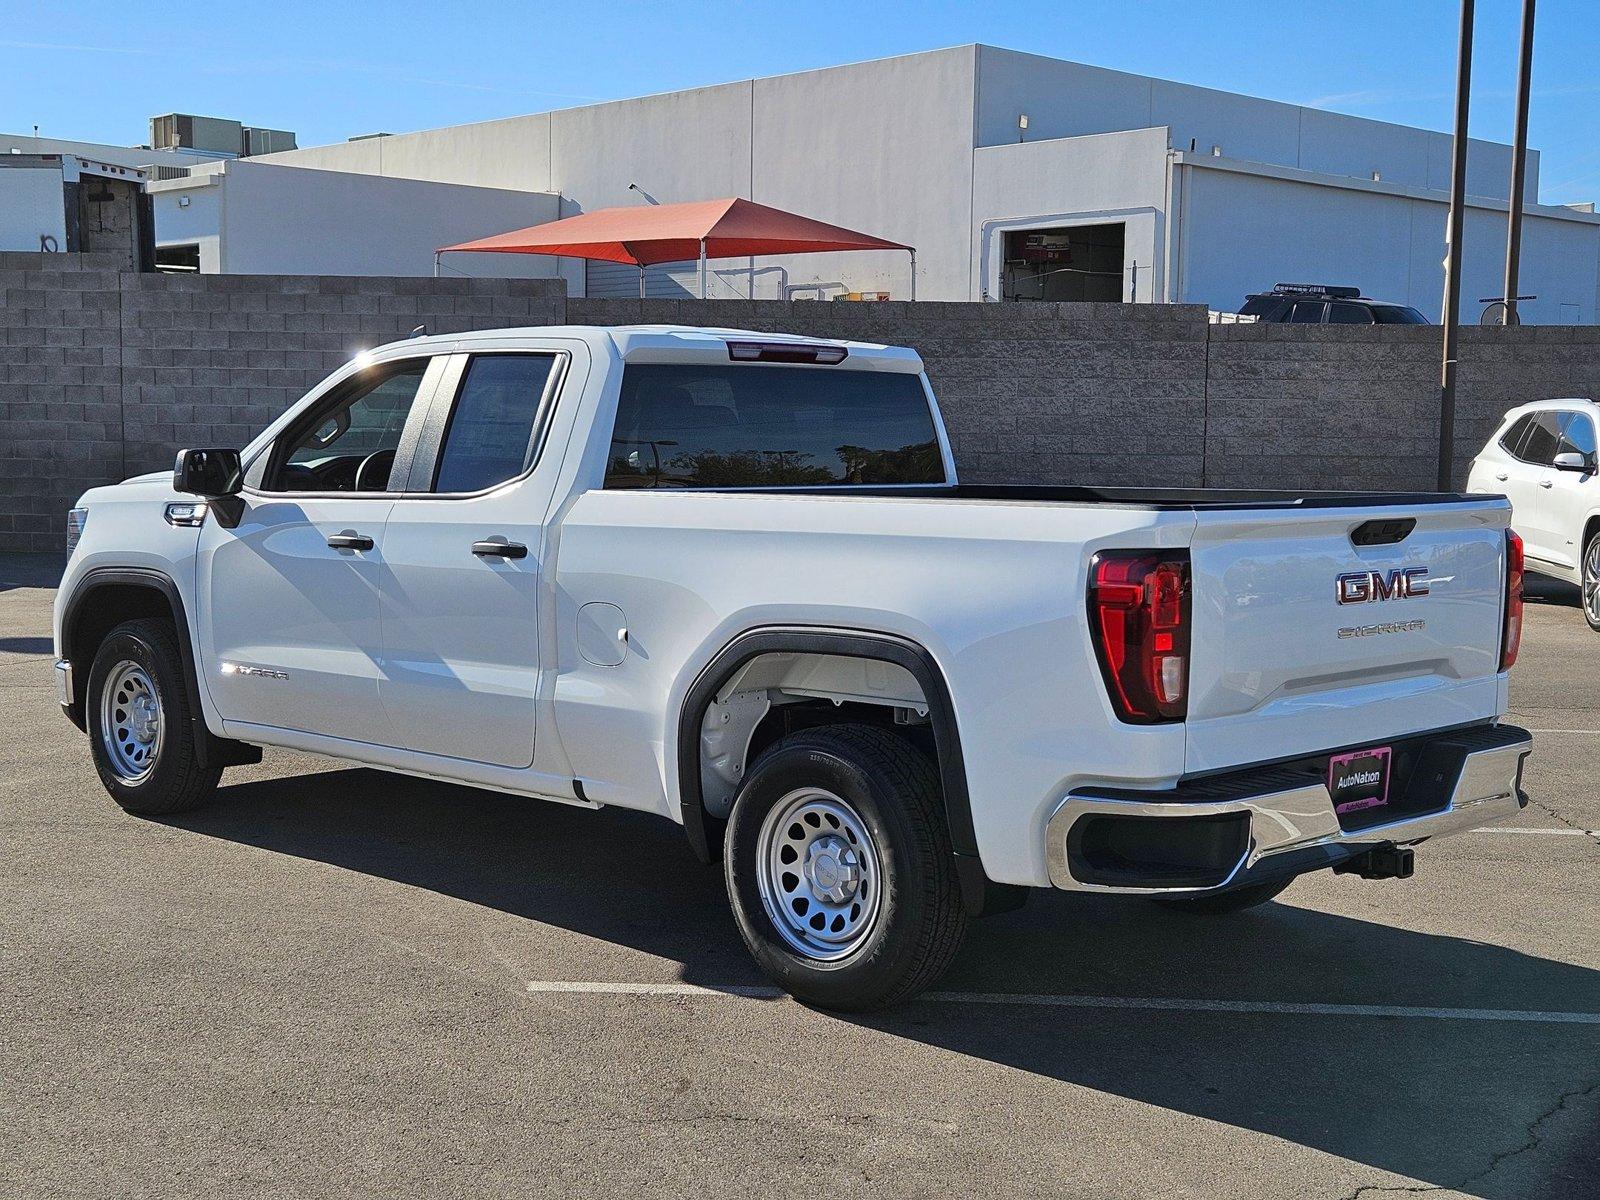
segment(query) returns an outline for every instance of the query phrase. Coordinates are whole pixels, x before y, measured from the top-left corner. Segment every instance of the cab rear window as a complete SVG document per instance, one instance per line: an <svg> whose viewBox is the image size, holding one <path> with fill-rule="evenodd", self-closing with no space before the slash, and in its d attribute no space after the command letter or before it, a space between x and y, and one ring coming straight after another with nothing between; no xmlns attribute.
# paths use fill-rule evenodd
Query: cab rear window
<svg viewBox="0 0 1600 1200"><path fill-rule="evenodd" d="M635 364L625 367L606 474L607 488L786 487L944 483L945 475L932 413L919 375L797 366L700 364Z"/></svg>

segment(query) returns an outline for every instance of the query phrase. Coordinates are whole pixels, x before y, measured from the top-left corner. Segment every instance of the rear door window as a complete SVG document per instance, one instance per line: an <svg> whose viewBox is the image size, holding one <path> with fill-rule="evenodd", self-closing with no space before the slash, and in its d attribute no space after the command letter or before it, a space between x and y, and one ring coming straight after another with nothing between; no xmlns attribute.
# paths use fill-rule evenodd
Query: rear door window
<svg viewBox="0 0 1600 1200"><path fill-rule="evenodd" d="M1535 413L1526 438L1517 457L1536 465L1548 465L1552 462L1560 440L1560 413L1552 411Z"/></svg>
<svg viewBox="0 0 1600 1200"><path fill-rule="evenodd" d="M1289 323L1322 323L1326 304L1322 301L1296 301L1288 319Z"/></svg>
<svg viewBox="0 0 1600 1200"><path fill-rule="evenodd" d="M1351 324L1373 324L1373 319L1366 306L1341 302L1332 302L1329 306L1328 323Z"/></svg>
<svg viewBox="0 0 1600 1200"><path fill-rule="evenodd" d="M481 491L520 476L532 465L540 424L557 356L552 354L477 355L469 359L444 436L432 488L435 493L465 493Z"/></svg>
<svg viewBox="0 0 1600 1200"><path fill-rule="evenodd" d="M773 365L633 364L625 367L606 475L607 488L792 487L944 483L945 472L936 430L921 378L916 374Z"/></svg>

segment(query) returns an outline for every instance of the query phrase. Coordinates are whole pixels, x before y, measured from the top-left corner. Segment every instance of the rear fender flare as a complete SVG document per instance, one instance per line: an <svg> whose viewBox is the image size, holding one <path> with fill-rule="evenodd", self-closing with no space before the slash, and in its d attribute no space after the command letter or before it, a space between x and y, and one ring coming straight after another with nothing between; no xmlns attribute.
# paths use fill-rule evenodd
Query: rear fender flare
<svg viewBox="0 0 1600 1200"><path fill-rule="evenodd" d="M943 671L927 648L904 637L877 632L811 627L768 626L751 629L737 635L712 657L690 686L678 714L677 763L681 819L693 850L704 863L719 860L724 823L706 811L703 803L700 768L700 730L705 711L725 683L752 658L776 652L797 652L873 659L898 665L914 675L928 703L950 838L970 912L997 911L1017 905L1026 889L1006 889L987 880L982 870L972 816L967 776L952 699Z"/></svg>

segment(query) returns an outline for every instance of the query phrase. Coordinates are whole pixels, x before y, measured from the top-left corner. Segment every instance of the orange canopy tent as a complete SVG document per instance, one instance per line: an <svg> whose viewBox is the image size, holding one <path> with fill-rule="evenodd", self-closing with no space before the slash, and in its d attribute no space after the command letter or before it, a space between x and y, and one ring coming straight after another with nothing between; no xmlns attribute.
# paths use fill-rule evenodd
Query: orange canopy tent
<svg viewBox="0 0 1600 1200"><path fill-rule="evenodd" d="M915 299L915 247L868 235L739 198L604 209L439 249L434 257L437 275L440 255L452 252L541 254L634 264L643 269L646 265L699 260L701 291L705 296L707 258L834 251L901 250L911 255L911 299Z"/></svg>

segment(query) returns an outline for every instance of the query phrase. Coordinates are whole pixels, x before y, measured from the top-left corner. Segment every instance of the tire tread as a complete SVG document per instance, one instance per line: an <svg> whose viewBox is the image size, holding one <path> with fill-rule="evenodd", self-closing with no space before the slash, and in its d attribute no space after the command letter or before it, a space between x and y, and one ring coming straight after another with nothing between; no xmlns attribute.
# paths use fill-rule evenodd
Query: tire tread
<svg viewBox="0 0 1600 1200"><path fill-rule="evenodd" d="M835 755L872 779L884 793L903 803L914 843L908 856L918 861L921 895L912 907L926 915L915 927L917 936L909 955L915 965L891 987L863 997L859 1004L828 1003L828 1007L863 1010L897 1006L928 987L944 973L963 942L967 921L961 889L956 873L937 769L925 754L903 737L871 725L839 724L798 731L775 742L750 766L753 772L765 758L776 754L810 750Z"/></svg>
<svg viewBox="0 0 1600 1200"><path fill-rule="evenodd" d="M183 673L183 658L173 623L159 618L138 618L114 627L102 642L90 678L100 683L99 654L118 637L128 636L146 644L157 661L157 687L163 689L162 702L167 730L157 771L142 784L130 786L117 779L101 761L94 718L88 720L96 768L107 790L124 810L138 816L166 816L190 810L210 800L220 779L222 768L201 766L198 758L193 720ZM98 704L98 696L92 691L85 705ZM159 776L160 788L151 787Z"/></svg>

